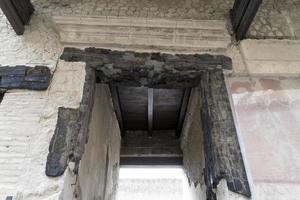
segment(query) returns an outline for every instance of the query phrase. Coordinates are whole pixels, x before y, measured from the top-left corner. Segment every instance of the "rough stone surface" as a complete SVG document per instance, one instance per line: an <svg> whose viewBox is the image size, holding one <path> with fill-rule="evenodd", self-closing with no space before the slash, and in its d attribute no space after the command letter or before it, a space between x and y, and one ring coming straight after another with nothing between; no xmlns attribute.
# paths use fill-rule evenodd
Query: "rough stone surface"
<svg viewBox="0 0 300 200"><path fill-rule="evenodd" d="M13 67L3 66L5 67L0 66L0 89L20 89L41 90L46 90L48 87L50 83L51 79L52 76L49 68L44 66L29 67L25 66L17 66Z"/></svg>
<svg viewBox="0 0 300 200"><path fill-rule="evenodd" d="M60 176L64 173L69 161L75 162L76 166L74 172L77 173L78 166L84 152L85 145L88 140L88 136L90 119L93 106L93 101L95 82L95 73L93 69L87 67L86 71L86 75L82 99L80 105L78 109L65 108L61 107L59 109L58 116L57 125L54 136L53 136L50 144L48 158L47 157L46 174L48 176L55 177Z"/></svg>
<svg viewBox="0 0 300 200"><path fill-rule="evenodd" d="M207 199L215 199L216 197L213 189L217 187L221 179L226 179L229 190L250 197L251 195L247 177L237 135L226 87L222 71L220 70L215 70L204 73L201 77L200 91L201 99L201 115L204 137L205 165L205 180L207 187Z"/></svg>
<svg viewBox="0 0 300 200"><path fill-rule="evenodd" d="M162 1L156 0L84 0L64 0L60 1L34 0L32 2L38 12L41 12L54 15L75 15L80 16L84 15L97 16L120 16L149 17L169 18L206 19L224 19L229 15L229 11L233 4L234 0L216 0L213 2L206 0L177 0L173 1L169 0Z"/></svg>
<svg viewBox="0 0 300 200"><path fill-rule="evenodd" d="M180 88L197 86L199 83L199 78L201 73L209 69L223 68L224 69L231 69L231 59L225 56L218 56L206 54L200 55L177 55L154 53L139 53L129 52L113 51L104 49L88 48L83 50L72 48L65 48L64 52L60 59L67 61L85 61L88 67L96 69L97 81L103 83L110 83L115 85L140 86L159 88Z"/></svg>
<svg viewBox="0 0 300 200"><path fill-rule="evenodd" d="M0 42L1 46L0 51L0 64L4 66L6 65L9 66L24 65L33 67L38 65L50 67L51 71L55 69L59 55L62 49L59 41L59 37L54 28L50 19L46 16L41 14L39 15L34 14L31 19L30 24L26 26L24 34L21 36L17 36L10 25L6 18L0 9Z"/></svg>
<svg viewBox="0 0 300 200"><path fill-rule="evenodd" d="M300 40L300 0L264 0L250 28L248 32L247 38L264 39L264 38L273 39L293 39Z"/></svg>

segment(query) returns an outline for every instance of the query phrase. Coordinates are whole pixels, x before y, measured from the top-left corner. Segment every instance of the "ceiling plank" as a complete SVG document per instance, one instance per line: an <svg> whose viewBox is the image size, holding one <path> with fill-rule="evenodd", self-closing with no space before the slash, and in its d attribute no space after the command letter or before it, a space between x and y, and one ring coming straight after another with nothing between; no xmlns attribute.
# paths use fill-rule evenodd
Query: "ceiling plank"
<svg viewBox="0 0 300 200"><path fill-rule="evenodd" d="M153 88L149 88L148 91L148 134L151 138L152 137L153 127L153 100L154 99L153 96L153 92L154 94Z"/></svg>

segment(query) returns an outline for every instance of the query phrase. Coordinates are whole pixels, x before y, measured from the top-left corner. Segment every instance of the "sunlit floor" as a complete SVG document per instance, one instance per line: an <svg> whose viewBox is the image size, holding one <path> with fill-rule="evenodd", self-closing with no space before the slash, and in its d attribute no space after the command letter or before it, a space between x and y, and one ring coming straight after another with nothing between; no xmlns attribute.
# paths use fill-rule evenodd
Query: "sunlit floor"
<svg viewBox="0 0 300 200"><path fill-rule="evenodd" d="M152 168L140 168L142 167L136 168L121 167L120 170L119 182L119 186L117 194L117 200L188 200L185 198L188 188L188 184L183 171L182 168L178 167L160 168L156 167Z"/></svg>

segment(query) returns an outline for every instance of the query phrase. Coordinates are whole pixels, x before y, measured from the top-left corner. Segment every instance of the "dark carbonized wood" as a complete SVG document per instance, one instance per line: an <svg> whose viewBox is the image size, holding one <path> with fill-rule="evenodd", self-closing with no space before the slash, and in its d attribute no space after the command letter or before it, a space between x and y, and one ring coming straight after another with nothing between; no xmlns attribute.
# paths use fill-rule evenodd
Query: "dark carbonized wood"
<svg viewBox="0 0 300 200"><path fill-rule="evenodd" d="M182 166L183 164L183 158L181 157L121 157L120 160L120 165L159 165L171 165Z"/></svg>
<svg viewBox="0 0 300 200"><path fill-rule="evenodd" d="M236 39L239 40L244 39L253 20L262 2L262 0L251 0L249 3L248 7L244 14L238 27L236 31Z"/></svg>
<svg viewBox="0 0 300 200"><path fill-rule="evenodd" d="M17 12L23 23L23 24L27 24L29 22L30 18L34 11L33 5L31 4L30 0L11 0Z"/></svg>
<svg viewBox="0 0 300 200"><path fill-rule="evenodd" d="M120 103L122 110L123 121L125 130L148 130L148 117L147 113L148 109L148 89L146 88L132 87L119 87L118 91L119 93Z"/></svg>
<svg viewBox="0 0 300 200"><path fill-rule="evenodd" d="M119 96L118 87L114 86L110 86L111 93L113 102L116 115L118 120L121 133L122 137L126 135L125 134L123 122L122 113L120 105L120 101Z"/></svg>
<svg viewBox="0 0 300 200"><path fill-rule="evenodd" d="M231 17L232 29L235 34L236 40L240 40L245 38L247 32L257 12L262 2L262 0L235 0L235 2L232 10L231 11Z"/></svg>
<svg viewBox="0 0 300 200"><path fill-rule="evenodd" d="M11 0L0 0L0 6L3 12L7 18L17 35L22 35L24 32L24 26L23 22L20 17Z"/></svg>
<svg viewBox="0 0 300 200"><path fill-rule="evenodd" d="M154 108L153 103L154 103L153 100L154 96L153 98L154 93L152 88L149 88L148 91L148 134L151 138L152 134L153 128L153 108L154 110L153 106Z"/></svg>
<svg viewBox="0 0 300 200"><path fill-rule="evenodd" d="M176 134L179 138L180 135L183 127L184 120L186 115L187 107L189 102L191 90L191 88L187 88L186 90L185 88L184 94L182 98L180 112L178 119L178 122Z"/></svg>
<svg viewBox="0 0 300 200"><path fill-rule="evenodd" d="M154 129L157 130L176 130L177 128L178 118L180 110L182 95L183 97L183 90L177 89L155 89L154 92Z"/></svg>
<svg viewBox="0 0 300 200"><path fill-rule="evenodd" d="M120 105L124 130L148 130L151 137L151 130L178 130L178 122L182 104L182 102L185 93L183 89L150 89L142 87L118 87L118 94ZM116 95L113 95L113 99L117 97ZM182 115L184 116L184 112Z"/></svg>
<svg viewBox="0 0 300 200"><path fill-rule="evenodd" d="M215 186L218 185L220 180L226 179L229 190L250 197L251 193L241 152L230 103L224 77L222 70L218 70L212 71L206 73L201 76L200 93L201 102L200 107L204 143L205 165L205 180L207 188L208 199L214 199L215 195L214 190Z"/></svg>

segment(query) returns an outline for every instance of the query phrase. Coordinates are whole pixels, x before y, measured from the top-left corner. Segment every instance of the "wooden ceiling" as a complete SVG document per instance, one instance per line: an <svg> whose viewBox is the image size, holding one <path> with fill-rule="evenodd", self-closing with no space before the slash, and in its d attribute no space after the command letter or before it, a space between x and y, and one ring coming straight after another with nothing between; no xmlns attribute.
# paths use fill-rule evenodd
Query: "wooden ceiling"
<svg viewBox="0 0 300 200"><path fill-rule="evenodd" d="M143 87L133 87L111 86L112 94L114 105L123 137L127 131L133 131L140 130L147 131L150 136L153 130L172 130L176 131L178 136L180 135L190 93L190 89L154 89Z"/></svg>

